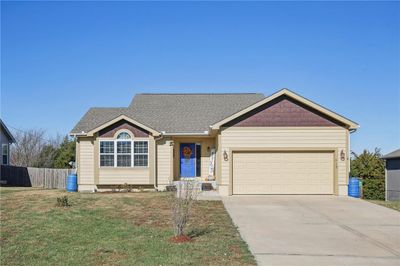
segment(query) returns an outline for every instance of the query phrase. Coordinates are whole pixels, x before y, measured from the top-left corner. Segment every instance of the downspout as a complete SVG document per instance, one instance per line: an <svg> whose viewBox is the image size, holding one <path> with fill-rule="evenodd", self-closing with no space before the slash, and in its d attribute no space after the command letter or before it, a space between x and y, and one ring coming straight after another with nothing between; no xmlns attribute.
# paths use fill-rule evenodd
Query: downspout
<svg viewBox="0 0 400 266"><path fill-rule="evenodd" d="M161 140L164 137L162 133L158 138L154 138L154 183L153 185L156 190L159 191L159 189L157 185L158 181L157 168L158 159L157 161L157 141Z"/></svg>
<svg viewBox="0 0 400 266"><path fill-rule="evenodd" d="M348 152L349 160L350 158L351 147L350 142L350 134L355 132L358 130L355 128L353 129L349 129L348 142L348 147L349 145L348 150L349 148Z"/></svg>
<svg viewBox="0 0 400 266"><path fill-rule="evenodd" d="M348 140L348 157L349 163L348 161L349 169L345 169L349 171L348 172L346 176L347 183L348 185L351 169L351 145L350 140L351 142L350 134L356 132L357 130L357 128L353 128L355 129L349 129Z"/></svg>

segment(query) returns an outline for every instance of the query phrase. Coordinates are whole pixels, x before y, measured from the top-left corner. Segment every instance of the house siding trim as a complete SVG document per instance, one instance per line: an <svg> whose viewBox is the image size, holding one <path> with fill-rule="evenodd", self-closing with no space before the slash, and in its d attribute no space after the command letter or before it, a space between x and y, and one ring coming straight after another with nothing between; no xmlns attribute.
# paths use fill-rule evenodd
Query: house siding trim
<svg viewBox="0 0 400 266"><path fill-rule="evenodd" d="M159 136L160 134L161 133L132 119L124 115L121 115L117 117L109 121L110 122L105 123L98 127L93 129L86 133L84 133L85 135L90 137L101 130L118 122L122 120L128 121L129 122L149 132L154 136Z"/></svg>

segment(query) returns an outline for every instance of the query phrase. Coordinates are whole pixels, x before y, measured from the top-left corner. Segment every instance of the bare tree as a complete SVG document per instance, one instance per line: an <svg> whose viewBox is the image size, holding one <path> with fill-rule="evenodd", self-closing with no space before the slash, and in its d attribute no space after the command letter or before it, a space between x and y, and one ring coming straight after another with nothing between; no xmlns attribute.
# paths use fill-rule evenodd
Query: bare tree
<svg viewBox="0 0 400 266"><path fill-rule="evenodd" d="M50 167L51 163L56 155L59 144L60 146L61 137L59 136L51 140L45 139L45 130L41 129L31 129L24 131L18 131L13 134L17 142L11 147L11 164L18 166L22 166L29 167L27 166L42 167Z"/></svg>
<svg viewBox="0 0 400 266"><path fill-rule="evenodd" d="M184 236L185 234L185 228L189 219L191 212L191 210L193 203L197 198L198 193L199 189L198 186L198 182L189 180L184 180L186 181L181 181L177 183L176 187L177 187L176 193L172 200L172 217L174 232L175 237Z"/></svg>

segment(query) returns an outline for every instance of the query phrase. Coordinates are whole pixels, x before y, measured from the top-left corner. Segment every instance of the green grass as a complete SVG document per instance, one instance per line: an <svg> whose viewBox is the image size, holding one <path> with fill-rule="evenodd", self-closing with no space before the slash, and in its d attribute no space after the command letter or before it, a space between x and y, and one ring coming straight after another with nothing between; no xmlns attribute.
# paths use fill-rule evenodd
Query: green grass
<svg viewBox="0 0 400 266"><path fill-rule="evenodd" d="M0 196L11 193L19 192L23 191L38 190L37 188L33 188L29 187L30 188L18 187L0 187Z"/></svg>
<svg viewBox="0 0 400 266"><path fill-rule="evenodd" d="M255 261L244 242L239 235L221 201L200 201L196 202L187 232L193 238L192 242L177 244L171 243L169 240L173 234L170 216L169 193L110 193L96 194L68 193L55 190L48 190L1 188L1 246L0 265L255 265ZM67 194L72 206L67 208L56 207L56 198Z"/></svg>
<svg viewBox="0 0 400 266"><path fill-rule="evenodd" d="M400 201L389 201L373 200L367 200L370 202L381 205L382 206L393 209L399 211L400 211Z"/></svg>

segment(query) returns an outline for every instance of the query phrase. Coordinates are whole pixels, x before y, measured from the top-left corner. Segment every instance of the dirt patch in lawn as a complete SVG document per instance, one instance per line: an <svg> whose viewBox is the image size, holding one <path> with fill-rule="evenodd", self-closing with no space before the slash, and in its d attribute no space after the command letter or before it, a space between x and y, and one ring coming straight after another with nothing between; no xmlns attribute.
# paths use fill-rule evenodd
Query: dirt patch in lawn
<svg viewBox="0 0 400 266"><path fill-rule="evenodd" d="M183 235L179 236L174 236L169 239L171 241L169 242L176 243L183 243L192 241L192 240L189 236Z"/></svg>

